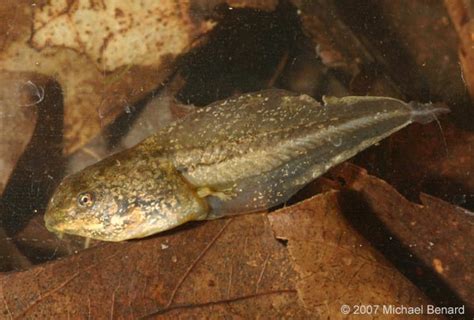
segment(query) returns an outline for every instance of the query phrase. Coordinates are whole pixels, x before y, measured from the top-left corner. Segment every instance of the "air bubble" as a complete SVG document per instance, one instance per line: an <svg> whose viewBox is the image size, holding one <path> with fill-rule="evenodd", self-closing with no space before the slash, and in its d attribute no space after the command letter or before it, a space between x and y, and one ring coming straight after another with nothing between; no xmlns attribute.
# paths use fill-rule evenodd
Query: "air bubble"
<svg viewBox="0 0 474 320"><path fill-rule="evenodd" d="M28 103L23 104L19 105L22 107L29 107L38 104L44 100L45 94L44 88L40 86L37 86L33 81L29 80L24 83L23 84L20 89L20 95L24 94L27 98L24 100L29 101L33 101Z"/></svg>
<svg viewBox="0 0 474 320"><path fill-rule="evenodd" d="M130 114L134 112L135 111L135 107L131 105L126 105L124 109L125 111L125 113Z"/></svg>
<svg viewBox="0 0 474 320"><path fill-rule="evenodd" d="M336 147L338 147L342 145L342 137L340 136L335 136L331 137L331 135L328 139L331 144Z"/></svg>

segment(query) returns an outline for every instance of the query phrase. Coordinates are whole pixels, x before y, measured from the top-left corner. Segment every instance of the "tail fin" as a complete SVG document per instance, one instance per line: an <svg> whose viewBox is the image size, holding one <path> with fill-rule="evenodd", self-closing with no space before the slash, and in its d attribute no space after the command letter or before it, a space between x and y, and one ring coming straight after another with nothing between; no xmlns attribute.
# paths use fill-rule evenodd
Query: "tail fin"
<svg viewBox="0 0 474 320"><path fill-rule="evenodd" d="M411 101L409 105L412 109L411 116L412 122L417 122L422 124L426 124L436 120L438 115L448 113L451 111L444 103L427 103L425 104Z"/></svg>

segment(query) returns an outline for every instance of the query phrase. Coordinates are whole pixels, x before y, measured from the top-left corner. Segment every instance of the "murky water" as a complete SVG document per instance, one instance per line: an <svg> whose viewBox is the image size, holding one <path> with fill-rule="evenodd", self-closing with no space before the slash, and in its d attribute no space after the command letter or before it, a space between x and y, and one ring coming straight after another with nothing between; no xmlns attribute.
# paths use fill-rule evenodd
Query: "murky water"
<svg viewBox="0 0 474 320"><path fill-rule="evenodd" d="M457 35L441 4L425 8L420 4L412 4L412 10L395 3L375 4L370 1L355 2L343 1L335 5L323 4L313 11L295 1L282 1L278 6L233 8L223 4L216 6L203 2L187 8L170 4L140 8L117 7L113 14L101 7L89 6L85 3L64 11L55 4L37 5L26 1L4 1L0 7L0 97L0 271L19 270L81 252L87 246L102 246L101 242L65 235L61 238L45 229L43 215L53 192L63 178L121 150L127 149L171 123L214 101L243 93L270 88L281 88L310 95L320 101L323 96L371 95L391 96L407 101L441 101L451 107L451 115L440 119L440 125L412 126L351 160L384 180L412 202L419 202L419 194L424 192L460 207L470 216L474 208L474 115L466 81L458 61ZM318 187L309 186L287 204L313 196ZM329 138L329 142L336 148L346 143L339 134ZM356 226L365 224L360 217L353 217ZM91 21L79 19L81 13L87 13ZM442 287L440 297L451 289ZM67 18L74 24L58 23ZM395 257L403 256L401 250L393 253ZM373 231L383 228L374 222ZM401 263L408 270L411 262Z"/></svg>

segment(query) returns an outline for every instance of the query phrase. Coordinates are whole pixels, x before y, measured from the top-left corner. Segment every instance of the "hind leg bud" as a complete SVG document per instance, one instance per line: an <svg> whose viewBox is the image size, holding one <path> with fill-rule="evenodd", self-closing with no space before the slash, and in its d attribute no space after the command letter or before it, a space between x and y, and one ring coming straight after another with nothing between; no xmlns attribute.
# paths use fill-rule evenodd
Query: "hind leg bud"
<svg viewBox="0 0 474 320"><path fill-rule="evenodd" d="M234 188L230 188L217 191L209 187L201 187L197 189L197 195L202 198L210 196L216 197L222 201L227 201L235 197L235 193L233 189Z"/></svg>

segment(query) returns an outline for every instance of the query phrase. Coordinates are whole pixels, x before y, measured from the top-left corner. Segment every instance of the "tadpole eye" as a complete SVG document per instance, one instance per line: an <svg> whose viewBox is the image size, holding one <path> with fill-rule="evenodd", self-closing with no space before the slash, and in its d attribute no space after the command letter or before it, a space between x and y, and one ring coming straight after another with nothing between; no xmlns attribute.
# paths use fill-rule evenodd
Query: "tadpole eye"
<svg viewBox="0 0 474 320"><path fill-rule="evenodd" d="M93 193L89 192L82 192L84 193L80 193L77 198L78 205L83 208L92 206L94 202L94 197Z"/></svg>

